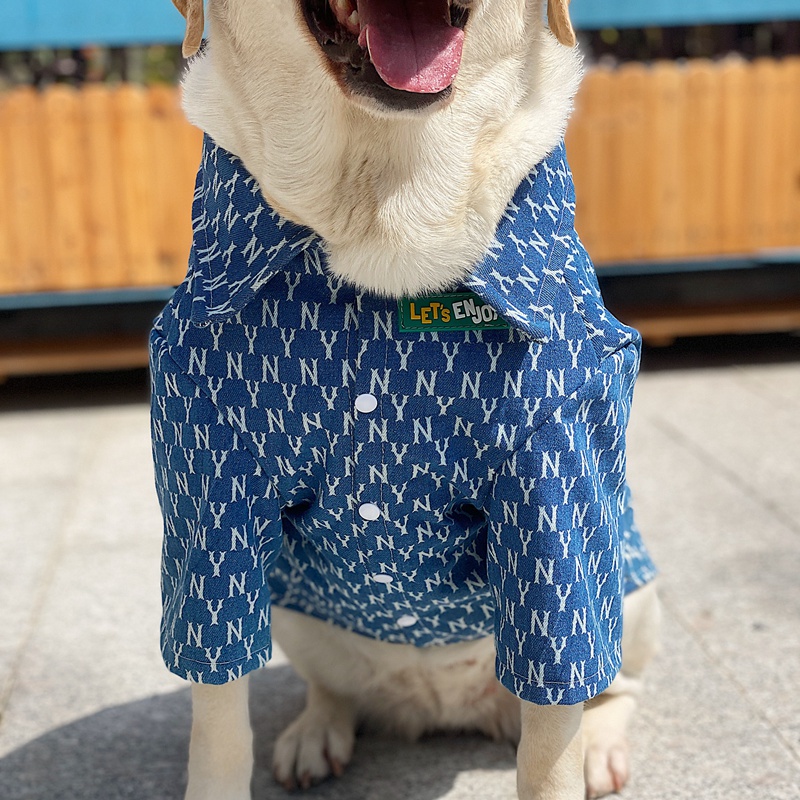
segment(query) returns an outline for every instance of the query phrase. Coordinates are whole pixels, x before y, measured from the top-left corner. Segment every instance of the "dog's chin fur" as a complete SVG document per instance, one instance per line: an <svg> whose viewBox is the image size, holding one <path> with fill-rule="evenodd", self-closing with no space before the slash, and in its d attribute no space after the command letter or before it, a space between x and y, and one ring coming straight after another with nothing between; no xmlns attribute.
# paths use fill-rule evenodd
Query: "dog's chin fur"
<svg viewBox="0 0 800 800"><path fill-rule="evenodd" d="M330 270L350 282L381 295L402 296L444 289L462 281L487 250L506 203L529 170L558 144L563 135L582 72L578 52L559 45L542 22L541 0L480 0L472 9L466 33L462 64L449 100L417 112L389 112L372 99L352 96L342 86L307 28L296 0L243 0L210 5L210 46L191 64L183 89L186 115L222 147L240 157L259 182L267 201L282 215L317 232L326 242Z"/></svg>

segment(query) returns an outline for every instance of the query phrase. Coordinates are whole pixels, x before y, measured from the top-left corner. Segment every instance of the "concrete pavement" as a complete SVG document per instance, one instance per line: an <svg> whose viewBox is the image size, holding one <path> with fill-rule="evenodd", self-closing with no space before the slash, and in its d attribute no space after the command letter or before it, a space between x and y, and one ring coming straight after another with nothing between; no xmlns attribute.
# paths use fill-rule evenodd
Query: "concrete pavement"
<svg viewBox="0 0 800 800"><path fill-rule="evenodd" d="M647 691L634 726L634 776L623 796L632 800L797 800L800 791L800 340L788 336L701 341L646 353L645 369L639 382L629 440L629 472L642 529L662 572L662 593L666 610L663 652L650 673ZM132 372L115 376L10 382L0 389L0 799L5 800L179 800L182 795L190 716L187 686L164 669L157 649L160 520L151 479L145 375ZM472 737L436 737L416 746L379 738L361 741L346 777L312 790L308 797L329 800L511 800L514 796L513 748ZM277 734L302 707L303 684L281 656L254 678L252 704L257 743L256 798L282 800L288 796L269 777L270 750Z"/></svg>

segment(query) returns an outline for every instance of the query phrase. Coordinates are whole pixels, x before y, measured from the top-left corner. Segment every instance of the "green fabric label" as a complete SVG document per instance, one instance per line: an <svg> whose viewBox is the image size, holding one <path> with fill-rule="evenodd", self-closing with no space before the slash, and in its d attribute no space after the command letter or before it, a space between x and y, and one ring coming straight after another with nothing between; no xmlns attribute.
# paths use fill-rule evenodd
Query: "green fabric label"
<svg viewBox="0 0 800 800"><path fill-rule="evenodd" d="M493 308L473 292L450 293L452 294L433 295L417 298L403 298L398 300L399 330L404 332L427 331L505 329L510 327L507 321Z"/></svg>

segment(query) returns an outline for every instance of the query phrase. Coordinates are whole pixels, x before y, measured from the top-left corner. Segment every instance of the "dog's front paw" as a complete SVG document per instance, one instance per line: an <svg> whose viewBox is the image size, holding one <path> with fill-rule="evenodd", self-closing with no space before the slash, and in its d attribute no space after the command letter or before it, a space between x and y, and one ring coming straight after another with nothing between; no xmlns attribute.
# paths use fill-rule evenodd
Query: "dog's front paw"
<svg viewBox="0 0 800 800"><path fill-rule="evenodd" d="M620 791L628 782L630 771L629 745L626 733L628 722L635 705L634 697L627 693L614 694L607 693L588 703L583 722L584 771L587 798L599 798L611 793Z"/></svg>
<svg viewBox="0 0 800 800"><path fill-rule="evenodd" d="M276 780L289 791L298 787L306 789L331 775L338 777L342 775L345 767L351 759L355 740L355 726L352 714L337 703L322 702L308 705L302 714L284 731L276 742L273 758L273 772Z"/></svg>
<svg viewBox="0 0 800 800"><path fill-rule="evenodd" d="M585 743L584 770L586 785L586 796L591 799L599 798L611 793L620 791L628 781L629 775L629 748L626 740L620 736L606 741L592 740Z"/></svg>

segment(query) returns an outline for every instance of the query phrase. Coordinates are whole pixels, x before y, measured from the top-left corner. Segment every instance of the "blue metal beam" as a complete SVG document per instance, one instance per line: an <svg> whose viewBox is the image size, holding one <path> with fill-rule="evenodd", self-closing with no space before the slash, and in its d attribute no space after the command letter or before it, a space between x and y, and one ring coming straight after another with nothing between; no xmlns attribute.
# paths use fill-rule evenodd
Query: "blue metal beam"
<svg viewBox="0 0 800 800"><path fill-rule="evenodd" d="M0 4L0 50L27 49L43 46L71 47L89 43L112 45L179 42L182 36L182 19L169 0L3 0ZM572 7L575 23L579 28L627 27L758 21L776 19L800 19L800 0L574 0Z"/></svg>
<svg viewBox="0 0 800 800"><path fill-rule="evenodd" d="M85 44L119 45L179 42L182 37L183 28L181 15L168 0L19 0L0 0L0 50L27 49L38 47L75 47Z"/></svg>
<svg viewBox="0 0 800 800"><path fill-rule="evenodd" d="M38 292L19 294L0 294L0 312L59 307L69 307L99 305L117 305L159 302L166 303L175 291L174 287L151 287L45 292Z"/></svg>
<svg viewBox="0 0 800 800"><path fill-rule="evenodd" d="M800 0L572 0L573 19L577 27L585 29L595 29L609 27L634 27L732 23L800 19Z"/></svg>

